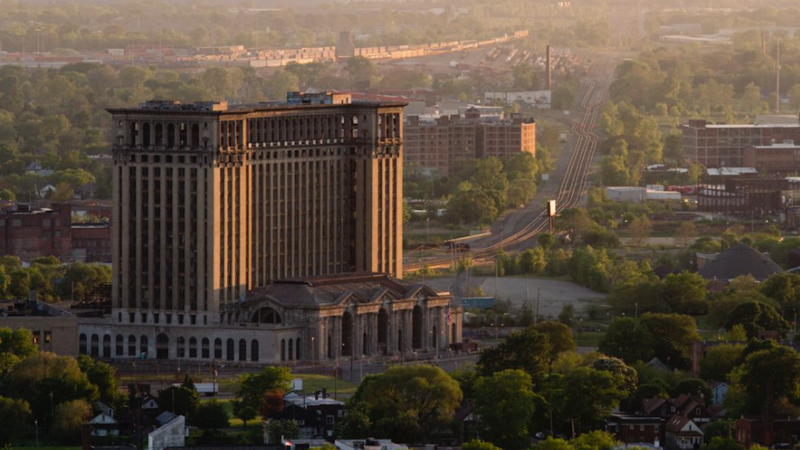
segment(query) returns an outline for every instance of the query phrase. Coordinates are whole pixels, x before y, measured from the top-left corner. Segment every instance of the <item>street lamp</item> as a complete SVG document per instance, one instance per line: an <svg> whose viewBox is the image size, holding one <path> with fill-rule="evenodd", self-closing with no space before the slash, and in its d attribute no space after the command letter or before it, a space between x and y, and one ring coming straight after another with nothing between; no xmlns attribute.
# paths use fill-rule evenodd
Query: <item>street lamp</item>
<svg viewBox="0 0 800 450"><path fill-rule="evenodd" d="M36 436L36 444L37 450L39 449L38 429L38 419L35 420Z"/></svg>
<svg viewBox="0 0 800 450"><path fill-rule="evenodd" d="M315 342L315 337L311 335L311 340L312 344L311 348L312 358L312 373L315 373L315 355L316 351Z"/></svg>

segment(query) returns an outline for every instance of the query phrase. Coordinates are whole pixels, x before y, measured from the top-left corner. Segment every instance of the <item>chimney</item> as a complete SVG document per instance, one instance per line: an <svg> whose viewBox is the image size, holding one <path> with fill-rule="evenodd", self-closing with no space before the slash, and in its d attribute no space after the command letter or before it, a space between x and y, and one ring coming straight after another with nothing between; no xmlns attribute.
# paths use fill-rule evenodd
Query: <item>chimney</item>
<svg viewBox="0 0 800 450"><path fill-rule="evenodd" d="M546 71L545 90L552 90L552 77L551 54L551 49L550 45L547 45L546 50L546 63L545 61L546 66L545 71Z"/></svg>

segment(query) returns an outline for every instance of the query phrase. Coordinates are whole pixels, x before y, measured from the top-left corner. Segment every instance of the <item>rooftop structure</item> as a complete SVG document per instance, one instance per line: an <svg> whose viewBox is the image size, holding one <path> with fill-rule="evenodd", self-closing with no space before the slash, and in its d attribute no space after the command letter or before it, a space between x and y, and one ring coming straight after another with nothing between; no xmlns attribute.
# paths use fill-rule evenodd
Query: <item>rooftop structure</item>
<svg viewBox="0 0 800 450"><path fill-rule="evenodd" d="M757 250L743 243L740 243L726 251L721 253L711 261L705 264L699 273L703 278L723 283L726 283L735 278L741 276L752 275L757 281L763 281L771 275L784 270L768 257Z"/></svg>

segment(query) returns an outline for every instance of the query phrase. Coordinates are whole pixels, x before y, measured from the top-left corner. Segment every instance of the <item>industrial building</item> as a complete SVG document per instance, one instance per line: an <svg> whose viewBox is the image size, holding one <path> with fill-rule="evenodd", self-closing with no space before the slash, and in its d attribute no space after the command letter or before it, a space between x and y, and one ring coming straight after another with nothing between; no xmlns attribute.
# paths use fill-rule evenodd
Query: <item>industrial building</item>
<svg viewBox="0 0 800 450"><path fill-rule="evenodd" d="M691 120L686 124L682 126L684 155L687 161L696 161L708 167L736 167L749 166L745 162L745 148L752 146L765 146L787 141L800 142L800 123L765 123L743 124L711 124L704 120Z"/></svg>
<svg viewBox="0 0 800 450"><path fill-rule="evenodd" d="M490 157L507 158L522 153L529 153L535 156L536 148L536 124L534 119L526 119L514 114L509 120L495 116L484 117L479 109L473 107L466 110L464 115L443 116L435 119L428 119L417 116L409 116L404 130L405 162L409 165L418 165L425 169L437 171L442 174L448 174L454 169L455 160Z"/></svg>

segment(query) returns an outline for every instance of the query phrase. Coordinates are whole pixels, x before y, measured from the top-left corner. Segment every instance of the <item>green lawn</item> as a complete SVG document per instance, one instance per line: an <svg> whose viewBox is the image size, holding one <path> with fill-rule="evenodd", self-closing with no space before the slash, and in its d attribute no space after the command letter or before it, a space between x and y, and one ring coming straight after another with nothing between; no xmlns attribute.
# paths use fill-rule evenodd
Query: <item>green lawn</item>
<svg viewBox="0 0 800 450"><path fill-rule="evenodd" d="M332 396L334 392L334 383L336 386L336 390L338 394L345 394L349 395L354 394L357 388L357 385L348 381L338 380L335 384L332 376L309 374L300 374L296 375L303 380L303 393L312 393L325 387L328 393Z"/></svg>
<svg viewBox="0 0 800 450"><path fill-rule="evenodd" d="M601 339L605 334L605 332L581 332L577 334L577 338L576 343L579 347L597 347Z"/></svg>

